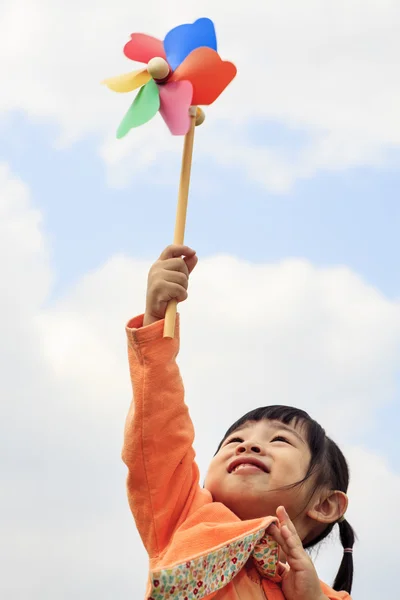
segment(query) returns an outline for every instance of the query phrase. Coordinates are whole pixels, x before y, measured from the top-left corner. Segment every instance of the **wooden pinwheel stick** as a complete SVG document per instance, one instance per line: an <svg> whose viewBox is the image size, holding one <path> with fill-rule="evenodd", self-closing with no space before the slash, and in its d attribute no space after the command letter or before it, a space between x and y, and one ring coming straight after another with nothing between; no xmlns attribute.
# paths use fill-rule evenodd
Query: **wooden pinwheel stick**
<svg viewBox="0 0 400 600"><path fill-rule="evenodd" d="M181 170L175 226L173 243L177 245L184 245L184 240L189 190L193 150L195 126L203 123L205 117L203 111L195 107L190 107L190 128L187 134L185 135ZM171 300L168 304L165 316L164 330L163 334L164 338L174 338L177 309L177 304L176 300Z"/></svg>

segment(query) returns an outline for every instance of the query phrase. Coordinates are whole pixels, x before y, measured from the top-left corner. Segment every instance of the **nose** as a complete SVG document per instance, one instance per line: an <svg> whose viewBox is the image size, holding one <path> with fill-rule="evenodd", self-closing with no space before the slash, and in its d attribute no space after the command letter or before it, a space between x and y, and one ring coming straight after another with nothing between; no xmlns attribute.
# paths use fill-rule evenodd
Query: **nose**
<svg viewBox="0 0 400 600"><path fill-rule="evenodd" d="M236 453L239 454L253 452L259 454L262 452L261 447L257 442L251 441L246 441L239 444L236 449Z"/></svg>

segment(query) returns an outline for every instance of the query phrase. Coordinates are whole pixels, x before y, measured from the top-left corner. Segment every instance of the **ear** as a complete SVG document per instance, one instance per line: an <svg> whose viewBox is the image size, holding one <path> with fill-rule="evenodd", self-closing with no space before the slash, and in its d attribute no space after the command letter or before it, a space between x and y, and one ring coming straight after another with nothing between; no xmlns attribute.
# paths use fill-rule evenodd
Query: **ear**
<svg viewBox="0 0 400 600"><path fill-rule="evenodd" d="M307 516L320 523L329 524L338 521L346 512L348 505L348 497L343 491L332 491L327 495L317 497L307 512Z"/></svg>

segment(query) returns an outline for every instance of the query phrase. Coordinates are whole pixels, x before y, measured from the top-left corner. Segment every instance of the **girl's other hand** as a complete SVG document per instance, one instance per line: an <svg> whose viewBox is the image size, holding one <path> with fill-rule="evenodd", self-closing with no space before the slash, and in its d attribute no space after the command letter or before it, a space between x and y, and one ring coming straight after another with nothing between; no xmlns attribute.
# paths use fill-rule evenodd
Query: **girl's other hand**
<svg viewBox="0 0 400 600"><path fill-rule="evenodd" d="M323 594L318 576L310 557L304 549L300 538L293 523L290 519L284 507L277 508L276 514L279 520L279 525L274 524L269 527L267 531L279 545L285 555L287 560L286 564L279 562L278 571L282 578L282 591L286 600L327 600L327 597Z"/></svg>

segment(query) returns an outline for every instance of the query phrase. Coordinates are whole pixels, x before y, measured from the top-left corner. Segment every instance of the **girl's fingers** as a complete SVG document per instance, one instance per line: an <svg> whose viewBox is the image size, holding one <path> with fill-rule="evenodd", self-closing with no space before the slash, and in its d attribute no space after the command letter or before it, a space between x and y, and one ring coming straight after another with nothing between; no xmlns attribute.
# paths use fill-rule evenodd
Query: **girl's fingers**
<svg viewBox="0 0 400 600"><path fill-rule="evenodd" d="M292 523L288 514L283 506L279 506L276 511L276 513L280 523L283 524L288 524L289 522Z"/></svg>
<svg viewBox="0 0 400 600"><path fill-rule="evenodd" d="M166 271L165 276L165 281L177 284L181 286L185 289L187 289L189 281L188 282L188 277L185 273L178 271Z"/></svg>
<svg viewBox="0 0 400 600"><path fill-rule="evenodd" d="M282 528L288 530L289 533L295 536L300 540L296 529L294 524L291 520L288 514L283 506L277 508L277 516L279 520L281 527ZM286 538L288 536L287 531L284 535L285 535Z"/></svg>
<svg viewBox="0 0 400 600"><path fill-rule="evenodd" d="M294 544L292 539L292 535L286 527L286 531L284 526L279 527L275 526L269 526L268 532L273 538L281 547L285 554L288 554L292 552ZM301 542L300 543L302 550L303 548Z"/></svg>
<svg viewBox="0 0 400 600"><path fill-rule="evenodd" d="M189 275L187 264L183 258L170 258L165 260L157 262L158 269L162 269L166 271L179 271L183 273L187 276Z"/></svg>
<svg viewBox="0 0 400 600"><path fill-rule="evenodd" d="M288 529L285 524L281 529L281 533L283 540L284 538L285 544L286 552L294 558L298 558L303 554L304 550L302 543L298 535L293 533Z"/></svg>
<svg viewBox="0 0 400 600"><path fill-rule="evenodd" d="M267 530L267 532L285 551L284 546L286 546L286 542L282 534L280 528L275 524L271 524Z"/></svg>
<svg viewBox="0 0 400 600"><path fill-rule="evenodd" d="M166 260L172 258L180 258L183 256L190 257L196 254L196 251L185 245L175 245L173 244L164 249L160 256L160 260Z"/></svg>
<svg viewBox="0 0 400 600"><path fill-rule="evenodd" d="M189 274L192 272L196 265L198 261L198 258L196 254L192 255L194 256L187 257L183 257L185 258L183 259L186 264Z"/></svg>
<svg viewBox="0 0 400 600"><path fill-rule="evenodd" d="M279 561L278 564L278 570L277 568L278 575L282 577L283 578L290 572L290 568L288 564L287 563L283 563Z"/></svg>
<svg viewBox="0 0 400 600"><path fill-rule="evenodd" d="M168 294L169 298L169 300L176 300L177 302L181 302L187 299L188 295L187 291L185 288L178 284L167 282L166 285L166 290Z"/></svg>
<svg viewBox="0 0 400 600"><path fill-rule="evenodd" d="M301 559L305 552L300 538L294 525L283 507L279 507L277 510L277 516L279 520L280 526L270 526L268 532L281 547L285 553L290 564L291 560Z"/></svg>

